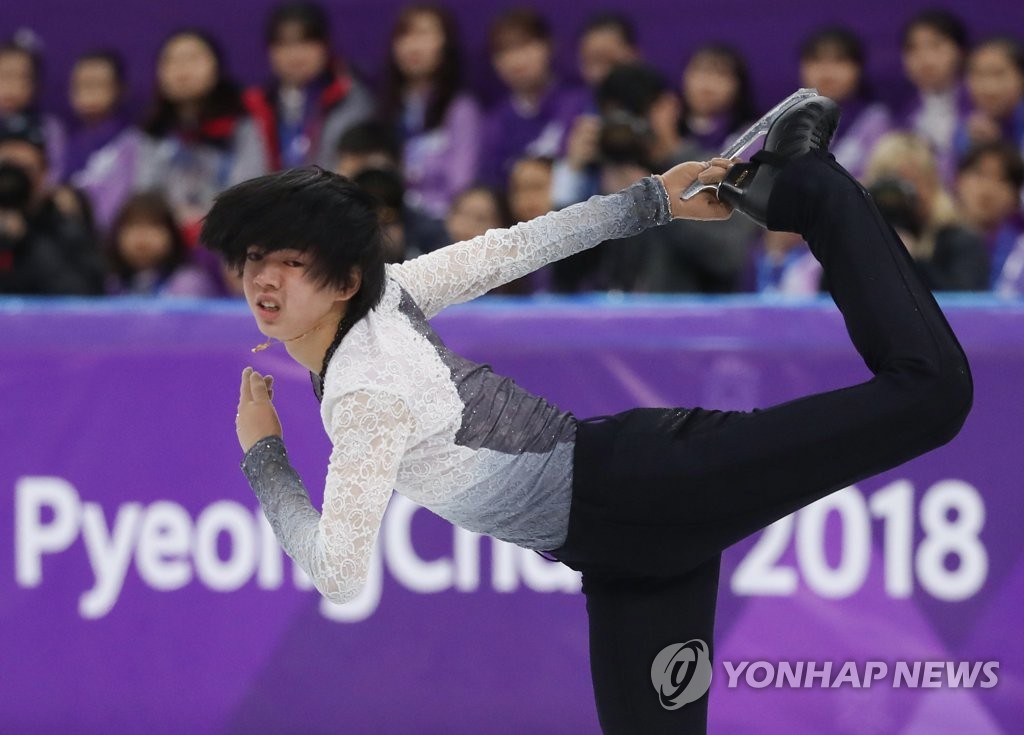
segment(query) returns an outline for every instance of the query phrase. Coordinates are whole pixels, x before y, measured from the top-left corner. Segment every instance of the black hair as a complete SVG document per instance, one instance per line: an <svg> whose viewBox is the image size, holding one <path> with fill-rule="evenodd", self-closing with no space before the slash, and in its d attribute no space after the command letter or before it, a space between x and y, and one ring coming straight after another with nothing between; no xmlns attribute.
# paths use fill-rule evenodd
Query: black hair
<svg viewBox="0 0 1024 735"><path fill-rule="evenodd" d="M651 107L658 98L669 90L668 82L658 70L648 64L636 62L614 66L595 91L595 99L599 109L604 112L609 108L617 108L639 117L646 117Z"/></svg>
<svg viewBox="0 0 1024 735"><path fill-rule="evenodd" d="M306 41L314 41L329 45L330 41L330 25L326 10L317 3L306 0L280 3L271 9L266 22L264 37L266 45L271 46L278 42L282 29L288 25L297 25L301 30L302 39Z"/></svg>
<svg viewBox="0 0 1024 735"><path fill-rule="evenodd" d="M912 33L919 28L928 28L951 41L962 51L966 51L968 44L968 34L966 26L960 17L949 10L933 8L922 11L911 18L904 27L901 36L901 46L905 48L908 44Z"/></svg>
<svg viewBox="0 0 1024 735"><path fill-rule="evenodd" d="M393 50L395 42L408 31L414 17L423 14L431 15L439 21L444 39L441 50L440 62L434 74L433 85L424 118L424 130L431 130L441 125L449 106L461 88L461 54L457 24L452 13L440 5L423 3L409 5L403 8L391 32L384 88L381 104L381 118L393 124L398 124L403 102L403 93L407 80L395 60Z"/></svg>
<svg viewBox="0 0 1024 735"><path fill-rule="evenodd" d="M377 153L385 153L398 162L401 158L401 147L396 133L393 127L380 121L367 121L352 126L340 136L336 148L338 154L352 154L361 155Z"/></svg>
<svg viewBox="0 0 1024 735"><path fill-rule="evenodd" d="M633 48L637 46L637 31L632 19L623 14L610 11L604 11L592 15L585 23L579 34L580 39L596 31L610 30L618 34L624 43Z"/></svg>
<svg viewBox="0 0 1024 735"><path fill-rule="evenodd" d="M552 36L550 27L547 21L539 12L532 8L523 6L507 10L499 15L491 24L488 34L488 48L490 53L494 54L506 47L509 39L550 42Z"/></svg>
<svg viewBox="0 0 1024 735"><path fill-rule="evenodd" d="M375 201L371 195L347 178L314 165L261 176L238 184L219 194L204 220L200 240L208 249L222 254L227 264L240 272L244 265L249 247L254 246L265 252L294 249L310 254L312 261L308 272L319 286L341 288L350 286L353 268L360 268L362 281L359 291L350 302L348 310L358 312L357 320L379 303L384 287L384 268Z"/></svg>
<svg viewBox="0 0 1024 735"><path fill-rule="evenodd" d="M865 63L865 52L863 42L855 33L846 27L838 26L833 26L819 29L804 39L799 48L799 57L801 61L812 60L828 52L834 52L841 58L852 62L862 69Z"/></svg>
<svg viewBox="0 0 1024 735"><path fill-rule="evenodd" d="M212 35L200 29L190 28L176 31L167 36L159 47L158 58L170 43L180 38L187 37L197 39L209 50L216 60L217 76L214 86L200 102L199 120L200 124L220 117L237 117L246 113L238 85L226 75L224 58L220 45ZM148 134L155 137L162 137L177 127L179 121L175 104L165 97L157 84L154 102L142 128Z"/></svg>
<svg viewBox="0 0 1024 735"><path fill-rule="evenodd" d="M1024 187L1024 160L1015 146L1002 140L973 145L958 161L957 172L960 175L978 165L983 158L993 156L997 158L1003 171L1003 175L1011 184L1016 192L1020 192Z"/></svg>
<svg viewBox="0 0 1024 735"><path fill-rule="evenodd" d="M732 131L745 126L757 119L758 116L754 101L754 95L747 62L739 50L729 44L717 42L699 46L690 57L688 64L697 58L703 56L712 57L724 63L736 81L737 85L735 96L728 110L728 129ZM684 136L690 134L683 115L680 123L681 131Z"/></svg>
<svg viewBox="0 0 1024 735"><path fill-rule="evenodd" d="M126 67L124 58L118 51L111 49L96 49L84 53L78 56L75 60L74 65L92 62L97 62L107 64L113 72L115 81L119 87L123 87L125 82L126 74Z"/></svg>
<svg viewBox="0 0 1024 735"><path fill-rule="evenodd" d="M1024 76L1024 43L1019 39L1014 36L1001 34L986 38L981 41L973 48L972 52L976 52L980 49L984 48L993 47L998 49L1005 53L1011 62L1021 75Z"/></svg>
<svg viewBox="0 0 1024 735"><path fill-rule="evenodd" d="M265 252L287 249L296 249L312 257L308 273L318 285L339 288L350 286L358 268L362 283L348 303L346 312L326 353L319 375L311 374L315 395L321 400L326 371L332 356L348 331L381 301L385 285L385 269L382 233L373 196L347 178L314 165L261 176L238 184L221 193L204 219L200 240L207 248L222 255L226 263L241 273L249 248L254 246Z"/></svg>
<svg viewBox="0 0 1024 735"><path fill-rule="evenodd" d="M177 224L171 207L163 195L157 192L142 192L132 196L121 206L111 226L108 238L108 256L111 270L121 281L126 281L134 274L134 270L124 258L118 246L118 240L124 228L140 222L160 226L171 235L171 251L158 267L162 275L167 276L187 260L187 247L181 231Z"/></svg>

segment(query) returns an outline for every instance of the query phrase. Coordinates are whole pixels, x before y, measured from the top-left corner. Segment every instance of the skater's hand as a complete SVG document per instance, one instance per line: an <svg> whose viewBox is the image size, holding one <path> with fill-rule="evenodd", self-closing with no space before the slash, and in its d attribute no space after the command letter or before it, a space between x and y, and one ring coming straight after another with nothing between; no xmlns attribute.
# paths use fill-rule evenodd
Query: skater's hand
<svg viewBox="0 0 1024 735"><path fill-rule="evenodd" d="M236 416L236 432L243 452L247 452L251 446L261 439L270 436L282 436L282 428L276 411L272 403L273 393L272 386L273 380L272 376L262 376L250 367L246 367L242 374L238 412Z"/></svg>
<svg viewBox="0 0 1024 735"><path fill-rule="evenodd" d="M690 199L685 201L680 198L681 193L697 178L704 184L714 185L722 181L729 169L737 160L716 158L709 162L688 162L679 164L660 176L669 194L673 218L700 220L726 220L732 215L732 207L718 200L713 191L702 191Z"/></svg>

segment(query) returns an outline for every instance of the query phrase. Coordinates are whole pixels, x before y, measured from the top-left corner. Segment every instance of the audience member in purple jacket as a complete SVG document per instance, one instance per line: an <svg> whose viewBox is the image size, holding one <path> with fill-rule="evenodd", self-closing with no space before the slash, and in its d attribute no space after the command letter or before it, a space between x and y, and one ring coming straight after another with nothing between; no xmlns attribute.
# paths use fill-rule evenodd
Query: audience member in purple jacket
<svg viewBox="0 0 1024 735"><path fill-rule="evenodd" d="M439 219L445 216L455 195L474 181L478 174L483 121L479 106L472 97L461 89L461 56L458 30L450 12L436 5L410 5L402 11L392 32L385 90L381 110L381 117L398 132L403 145L402 160L408 203Z"/></svg>
<svg viewBox="0 0 1024 735"><path fill-rule="evenodd" d="M732 46L716 43L702 46L695 51L685 66L682 75L682 115L680 120L681 134L709 159L719 154L734 138L745 130L757 117L747 65L741 54Z"/></svg>
<svg viewBox="0 0 1024 735"><path fill-rule="evenodd" d="M943 10L926 10L913 17L905 27L902 37L902 61L905 74L914 87L914 93L900 114L900 126L922 137L930 143L937 159L942 180L948 186L952 185L956 169L956 155L953 143L957 124L970 108L969 97L961 78L967 47L967 30L961 19L953 13Z"/></svg>
<svg viewBox="0 0 1024 735"><path fill-rule="evenodd" d="M957 183L957 193L964 219L983 236L992 262L990 284L996 290L1004 293L1020 284L1021 250L1024 237L1024 214L1021 209L1021 193L1024 188L1024 161L1015 147L1005 141L995 141L977 145L968 152L959 165Z"/></svg>
<svg viewBox="0 0 1024 735"><path fill-rule="evenodd" d="M124 67L122 58L114 51L102 50L87 53L77 57L71 72L68 91L70 107L75 119L69 130L65 167L65 174L68 179L87 168L89 160L95 153L114 141L128 125L119 110L123 95L124 79Z"/></svg>
<svg viewBox="0 0 1024 735"><path fill-rule="evenodd" d="M36 104L40 85L41 60L35 51L33 37L30 33L27 40L21 38L20 33L18 38L0 43L0 120L13 116L25 116L37 121L44 131L48 163L48 183L55 184L63 182L65 171L66 132L63 125L55 116L42 112Z"/></svg>
<svg viewBox="0 0 1024 735"><path fill-rule="evenodd" d="M524 156L556 157L563 151L565 138L574 119L587 108L589 95L586 90L572 89L562 86L555 77L552 67L552 39L548 23L536 11L524 8L508 11L500 16L491 27L489 41L492 62L499 77L510 93L490 112L486 125L481 176L489 183L504 187L514 162Z"/></svg>
<svg viewBox="0 0 1024 735"><path fill-rule="evenodd" d="M864 46L860 39L848 29L841 27L821 29L805 39L800 48L800 73L802 86L816 88L820 94L831 98L841 105L841 120L838 132L831 145L831 150L837 161L853 175L860 177L873 148L879 138L894 127L890 111L881 103L871 101L866 89Z"/></svg>
<svg viewBox="0 0 1024 735"><path fill-rule="evenodd" d="M956 133L955 145L959 155L964 155L973 145L1001 140L1008 142L1024 155L1024 44L1015 37L999 36L987 40L975 47L968 60L966 82L973 110L961 121Z"/></svg>

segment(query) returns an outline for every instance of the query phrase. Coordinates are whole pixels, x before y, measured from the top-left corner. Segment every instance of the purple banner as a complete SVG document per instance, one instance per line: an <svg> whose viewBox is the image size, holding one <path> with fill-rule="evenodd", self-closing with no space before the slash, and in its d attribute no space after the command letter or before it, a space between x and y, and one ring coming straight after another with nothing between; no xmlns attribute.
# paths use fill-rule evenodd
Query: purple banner
<svg viewBox="0 0 1024 735"><path fill-rule="evenodd" d="M0 300L0 382L4 395L0 459L0 733L597 733L588 664L586 615L577 575L524 550L460 531L396 495L386 516L369 583L360 598L340 607L321 600L277 546L241 473L233 425L239 373L247 363L274 375L277 403L291 457L318 504L329 450L307 374L278 347L254 356L248 349L261 341L243 305L148 301L62 302ZM1024 528L1019 441L1024 414L1024 305L947 299L943 304L970 357L976 382L975 409L956 441L911 463L831 496L730 549L723 560L710 708L711 733L1012 733L1024 718L1024 641L1020 634L1020 606L1024 596ZM838 310L827 302L603 300L486 302L450 309L434 321L450 346L583 417L646 404L746 409L865 380L868 372L848 342Z"/></svg>

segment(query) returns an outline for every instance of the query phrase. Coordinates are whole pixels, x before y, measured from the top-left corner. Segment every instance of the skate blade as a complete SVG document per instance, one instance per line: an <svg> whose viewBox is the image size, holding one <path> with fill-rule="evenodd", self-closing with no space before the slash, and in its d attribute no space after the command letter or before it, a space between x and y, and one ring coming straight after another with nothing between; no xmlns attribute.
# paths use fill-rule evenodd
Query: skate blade
<svg viewBox="0 0 1024 735"><path fill-rule="evenodd" d="M739 155L750 147L757 139L766 134L773 122L794 105L810 97L817 96L818 92L813 88L802 88L790 95L771 109L760 119L752 125L725 150L720 154L720 158L731 159ZM717 191L717 184L704 184L696 180L679 195L682 200L688 200L703 190Z"/></svg>

